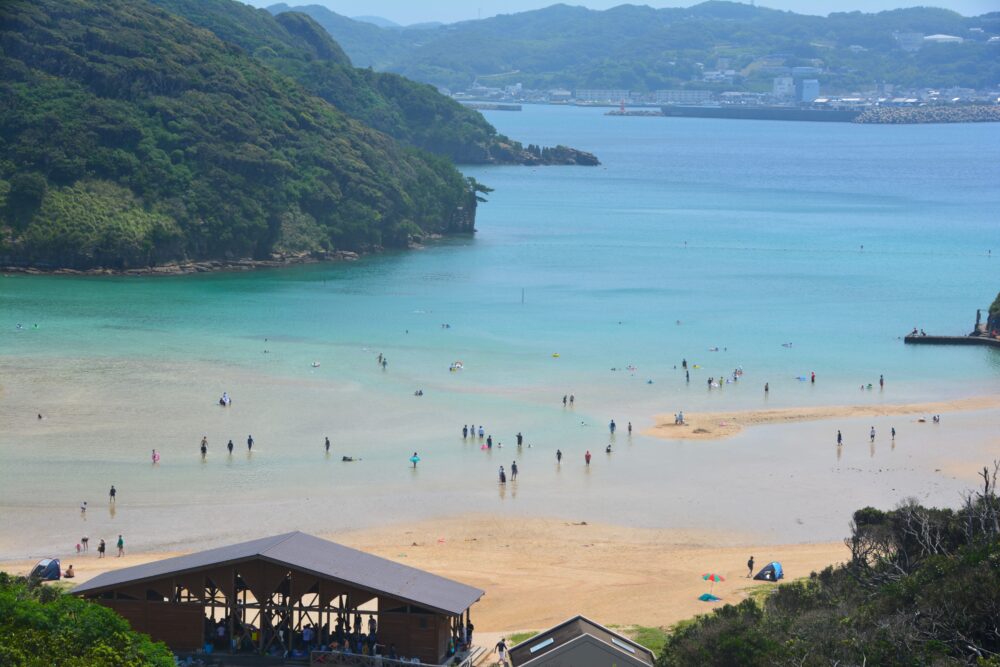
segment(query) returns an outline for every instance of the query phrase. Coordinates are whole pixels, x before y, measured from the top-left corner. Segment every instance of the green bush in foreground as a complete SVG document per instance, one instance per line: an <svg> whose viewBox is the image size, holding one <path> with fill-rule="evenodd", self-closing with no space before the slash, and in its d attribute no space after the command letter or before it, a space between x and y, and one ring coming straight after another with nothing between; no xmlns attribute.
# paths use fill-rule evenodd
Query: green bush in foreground
<svg viewBox="0 0 1000 667"><path fill-rule="evenodd" d="M66 594L55 587L30 584L27 580L0 572L0 666L9 667L174 667L173 655L164 644L152 642L148 636L133 631L125 620L109 609Z"/></svg>
<svg viewBox="0 0 1000 667"><path fill-rule="evenodd" d="M925 508L911 500L886 513L869 507L855 512L852 535L845 541L852 554L847 564L777 587L759 603L753 599L724 607L674 631L657 662L659 667L784 665L815 666L848 665L976 665L980 667L1000 667L1000 501L995 492L998 464L992 472L983 469L984 492L969 495L961 510Z"/></svg>

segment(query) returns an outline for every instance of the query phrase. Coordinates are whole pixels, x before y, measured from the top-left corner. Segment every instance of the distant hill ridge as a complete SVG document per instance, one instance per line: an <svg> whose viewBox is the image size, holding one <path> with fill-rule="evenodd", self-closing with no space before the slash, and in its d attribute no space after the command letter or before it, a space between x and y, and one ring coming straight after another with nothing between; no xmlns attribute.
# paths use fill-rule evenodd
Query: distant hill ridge
<svg viewBox="0 0 1000 667"><path fill-rule="evenodd" d="M838 12L825 17L798 14L739 3L714 0L685 8L655 8L627 4L601 11L559 3L543 9L424 29L388 30L350 20L318 5L292 7L283 3L268 8L274 14L293 9L310 15L340 43L356 65L399 73L413 79L455 89L468 88L479 76L516 71L509 77L491 77L490 86L519 82L530 88L608 88L642 91L683 87L710 88L719 86L698 80L705 70L733 70L738 80L725 88L770 89L773 66L820 66L824 88L848 90L881 81L907 86L989 88L1000 82L1000 43L987 44L988 37L1000 35L1000 12L970 18L946 9L919 7L874 13ZM914 53L903 50L893 34L913 33L963 36L962 44L928 44Z"/></svg>

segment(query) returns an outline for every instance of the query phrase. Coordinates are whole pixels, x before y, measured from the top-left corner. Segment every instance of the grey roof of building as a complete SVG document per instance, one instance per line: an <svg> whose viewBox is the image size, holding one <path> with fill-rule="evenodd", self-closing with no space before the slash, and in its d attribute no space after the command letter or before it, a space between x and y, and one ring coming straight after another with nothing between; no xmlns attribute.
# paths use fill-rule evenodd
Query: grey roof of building
<svg viewBox="0 0 1000 667"><path fill-rule="evenodd" d="M258 539L104 573L73 589L73 594L90 594L118 587L257 558L277 563L358 588L451 615L461 614L484 595L484 591L452 580L297 531L276 536Z"/></svg>
<svg viewBox="0 0 1000 667"><path fill-rule="evenodd" d="M652 666L655 660L653 652L630 639L614 632L582 615L578 615L509 649L511 662L514 667L526 664L585 635L593 637L616 651ZM531 649L543 644L551 638L552 642L539 648L532 654ZM631 647L632 651L622 647L622 644Z"/></svg>

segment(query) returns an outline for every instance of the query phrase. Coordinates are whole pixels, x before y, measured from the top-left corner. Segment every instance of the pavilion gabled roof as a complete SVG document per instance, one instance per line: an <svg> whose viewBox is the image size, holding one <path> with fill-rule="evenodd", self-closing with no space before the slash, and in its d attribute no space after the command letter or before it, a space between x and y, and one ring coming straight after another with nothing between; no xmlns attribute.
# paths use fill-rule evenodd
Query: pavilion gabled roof
<svg viewBox="0 0 1000 667"><path fill-rule="evenodd" d="M434 574L379 557L301 532L295 532L258 539L104 573L73 589L73 593L79 595L96 593L119 587L231 564L258 558L371 592L378 596L392 598L451 615L460 615L484 595L484 591Z"/></svg>

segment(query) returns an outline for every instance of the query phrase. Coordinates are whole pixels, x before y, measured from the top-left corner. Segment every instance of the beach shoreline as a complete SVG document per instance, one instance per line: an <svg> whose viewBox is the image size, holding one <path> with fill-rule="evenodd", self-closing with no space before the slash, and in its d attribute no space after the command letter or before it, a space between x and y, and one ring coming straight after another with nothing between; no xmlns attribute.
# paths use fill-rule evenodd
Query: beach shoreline
<svg viewBox="0 0 1000 667"><path fill-rule="evenodd" d="M842 542L770 544L743 535L736 546L722 532L632 528L625 526L547 518L504 518L476 514L450 518L422 521L332 534L318 528L316 535L407 565L423 569L484 589L487 593L471 610L477 630L497 632L544 628L580 613L606 624L666 627L725 603L735 603L749 596L753 588L772 585L747 579L745 561L753 554L757 570L771 560L782 561L790 581L845 560L848 553ZM88 554L59 554L64 569L71 563L78 576L71 583L80 584L101 573L199 550L194 544L189 552L130 552L124 557L97 558L95 543ZM717 572L726 578L712 589L723 601L712 606L696 599L709 585L700 578L704 572ZM0 561L0 570L20 575L30 569L34 561Z"/></svg>
<svg viewBox="0 0 1000 667"><path fill-rule="evenodd" d="M883 417L921 415L916 421L924 420L929 424L933 415L994 409L1000 408L1000 396L986 395L945 401L921 403L846 406L817 406L719 412L685 413L683 424L676 423L672 415L656 415L653 419L655 425L643 431L642 435L671 440L717 440L737 435L745 429L757 426L821 421L837 419L854 419L862 417Z"/></svg>

